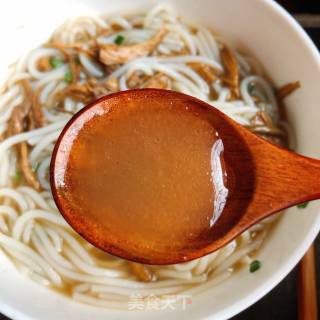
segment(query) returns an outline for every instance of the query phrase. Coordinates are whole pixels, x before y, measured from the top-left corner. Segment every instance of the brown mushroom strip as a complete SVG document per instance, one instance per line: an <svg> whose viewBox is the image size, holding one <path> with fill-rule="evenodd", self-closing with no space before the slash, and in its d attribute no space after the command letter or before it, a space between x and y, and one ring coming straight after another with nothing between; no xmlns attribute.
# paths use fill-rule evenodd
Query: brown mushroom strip
<svg viewBox="0 0 320 320"><path fill-rule="evenodd" d="M236 98L240 97L239 96L239 76L237 60L236 59L230 48L226 46L224 46L220 52L221 56L221 60L225 70L225 74L223 78L221 78L222 82L230 87L232 95Z"/></svg>
<svg viewBox="0 0 320 320"><path fill-rule="evenodd" d="M215 81L217 78L218 71L215 69L209 66L202 63L189 63L189 66L201 76L206 81L211 85L213 81Z"/></svg>
<svg viewBox="0 0 320 320"><path fill-rule="evenodd" d="M26 142L22 142L17 145L17 149L19 157L19 164L21 168L22 172L27 183L32 187L38 191L42 189L36 177L34 172L31 167L28 159L29 157L29 150ZM11 120L11 134L18 134L24 131L24 123L30 109L26 105L22 105L15 108L12 113Z"/></svg>
<svg viewBox="0 0 320 320"><path fill-rule="evenodd" d="M213 89L212 84L215 80L219 79L219 75L218 77L219 72L218 70L205 64L201 63L189 63L188 65L196 72L208 83L210 91L210 97L213 101L214 100L218 99L218 94L214 88Z"/></svg>
<svg viewBox="0 0 320 320"><path fill-rule="evenodd" d="M70 65L70 69L72 74L72 83L76 83L79 80L81 68L80 64L76 62L78 57L76 56L78 55L70 55L68 59Z"/></svg>
<svg viewBox="0 0 320 320"><path fill-rule="evenodd" d="M29 157L29 150L27 145L26 142L22 142L19 146L20 158L19 160L20 166L26 181L29 185L38 191L40 191L41 187L39 182L36 177L35 173L31 167L28 159Z"/></svg>
<svg viewBox="0 0 320 320"><path fill-rule="evenodd" d="M272 128L274 127L272 123L272 121L269 116L267 116L265 112L259 111L259 113L258 111L252 120L251 119L251 124L249 127L250 129L263 126L264 127Z"/></svg>
<svg viewBox="0 0 320 320"><path fill-rule="evenodd" d="M149 282L156 280L155 274L146 266L145 265L133 262L129 262L130 268L131 270L134 274L140 281Z"/></svg>
<svg viewBox="0 0 320 320"><path fill-rule="evenodd" d="M293 92L301 87L301 85L299 81L297 81L295 82L289 83L285 85L278 89L276 95L278 100L282 100Z"/></svg>
<svg viewBox="0 0 320 320"><path fill-rule="evenodd" d="M35 120L32 112L29 111L26 118L26 126L28 130L33 130L35 127Z"/></svg>
<svg viewBox="0 0 320 320"><path fill-rule="evenodd" d="M147 82L143 83L141 87L144 88L152 88L161 89L165 89L169 88L170 84L170 80L166 75L161 73L157 73L146 81Z"/></svg>
<svg viewBox="0 0 320 320"><path fill-rule="evenodd" d="M128 62L134 59L147 56L154 51L159 44L164 38L168 31L164 29L160 31L151 39L141 43L132 45L127 45L105 44L100 44L99 58L101 62L108 66L108 65L119 64L123 64Z"/></svg>
<svg viewBox="0 0 320 320"><path fill-rule="evenodd" d="M24 90L24 93L25 99L24 103L27 103L31 105L31 109L32 115L34 119L34 124L36 128L41 128L44 124L45 120L39 100L39 95L41 91L41 88L38 88L33 94L33 92L28 81L26 80L21 80L21 84Z"/></svg>
<svg viewBox="0 0 320 320"><path fill-rule="evenodd" d="M262 112L258 112L254 118L252 120L252 124L246 127L249 129L249 130L266 138L267 137L274 138L282 142L281 144L283 145L287 138L287 133L283 130L279 128L275 127L272 121L266 113Z"/></svg>
<svg viewBox="0 0 320 320"><path fill-rule="evenodd" d="M37 88L33 95L32 106L32 111L34 118L34 126L37 128L43 127L45 123L45 118L41 107L40 100L40 95L42 88Z"/></svg>

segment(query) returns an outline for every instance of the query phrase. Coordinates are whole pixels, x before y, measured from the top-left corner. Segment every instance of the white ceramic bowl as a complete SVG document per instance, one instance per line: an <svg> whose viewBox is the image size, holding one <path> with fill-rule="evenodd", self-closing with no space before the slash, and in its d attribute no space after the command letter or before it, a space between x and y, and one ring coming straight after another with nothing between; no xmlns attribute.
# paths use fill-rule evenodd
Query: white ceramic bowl
<svg viewBox="0 0 320 320"><path fill-rule="evenodd" d="M320 227L320 202L314 202L304 210L290 209L277 225L258 254L263 266L259 272L252 274L245 270L240 271L216 288L207 287L203 293L193 298L192 304L188 306L186 311L160 312L123 312L106 310L80 304L40 286L15 271L5 257L0 254L0 311L14 319L78 320L97 319L178 319L226 319L238 313L258 300L280 282L299 260L317 235ZM299 152L314 157L320 157L319 103L320 99L320 57L315 47L304 32L288 13L272 1L262 0L169 0L175 7L179 14L212 28L236 45L252 52L263 64L277 86L297 79L301 81L303 87L287 99L289 119L295 130ZM89 14L93 12L107 14L115 12L127 12L131 10L146 10L161 1L141 0L57 0L53 1L35 0L11 0L5 2L0 11L0 29L2 44L0 54L0 76L4 75L7 65L16 59L21 53L38 45L47 39L50 34L59 24L70 16Z"/></svg>

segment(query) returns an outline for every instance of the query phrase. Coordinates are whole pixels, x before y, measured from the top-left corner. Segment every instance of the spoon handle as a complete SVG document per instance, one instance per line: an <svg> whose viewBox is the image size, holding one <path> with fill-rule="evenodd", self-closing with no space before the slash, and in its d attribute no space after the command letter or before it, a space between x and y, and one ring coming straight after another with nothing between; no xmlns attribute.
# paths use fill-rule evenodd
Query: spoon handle
<svg viewBox="0 0 320 320"><path fill-rule="evenodd" d="M252 137L251 133L244 133L250 135L250 145L252 160L254 164L254 193L252 197L249 201L246 217L247 221L242 222L248 226L248 219L253 224L269 216L274 213L295 205L311 200L320 199L320 160L310 158L299 155L288 150L267 142L258 137Z"/></svg>

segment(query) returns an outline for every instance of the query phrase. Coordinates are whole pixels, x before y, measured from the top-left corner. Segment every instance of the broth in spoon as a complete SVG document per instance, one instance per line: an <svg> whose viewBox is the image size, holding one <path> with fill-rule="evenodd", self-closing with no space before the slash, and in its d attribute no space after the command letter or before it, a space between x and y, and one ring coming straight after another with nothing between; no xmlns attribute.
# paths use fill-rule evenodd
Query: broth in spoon
<svg viewBox="0 0 320 320"><path fill-rule="evenodd" d="M221 230L215 226L229 223L224 216L233 217L235 223L239 218L238 211L243 212L246 205L232 196L236 183L239 187L237 191L250 194L251 182L250 167L245 168L250 162L245 147L233 144L230 132L224 129L226 122L219 118L210 106L199 102L195 99L185 95L163 90L147 89L123 92L104 97L83 109L71 119L63 131L56 145L51 166L51 181L54 197L62 214L75 230L99 248L123 257L147 263L165 263L173 261L179 252L180 260L189 260L188 253L211 243L214 238L221 236ZM235 178L233 152L240 152L242 158L237 163L237 168L244 168L244 173L248 170L246 182ZM233 202L228 204L230 196Z"/></svg>

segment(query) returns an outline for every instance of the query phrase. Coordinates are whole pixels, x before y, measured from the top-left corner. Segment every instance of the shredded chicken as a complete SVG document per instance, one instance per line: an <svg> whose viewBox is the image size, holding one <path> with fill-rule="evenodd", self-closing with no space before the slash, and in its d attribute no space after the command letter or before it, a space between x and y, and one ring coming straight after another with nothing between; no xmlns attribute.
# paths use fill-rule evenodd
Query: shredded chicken
<svg viewBox="0 0 320 320"><path fill-rule="evenodd" d="M289 83L285 85L278 89L276 95L278 100L282 100L285 98L297 89L299 89L301 86L300 82L298 81L290 83Z"/></svg>
<svg viewBox="0 0 320 320"><path fill-rule="evenodd" d="M127 86L132 89L135 88L139 88L149 79L151 78L145 74L140 72L141 71L135 71L133 72L132 72L127 80Z"/></svg>
<svg viewBox="0 0 320 320"><path fill-rule="evenodd" d="M239 79L238 64L236 59L230 48L226 46L224 46L220 52L221 56L221 60L225 69L225 74L223 78L221 78L222 82L229 86L231 90L231 94L235 97L233 98L238 98L239 96Z"/></svg>
<svg viewBox="0 0 320 320"><path fill-rule="evenodd" d="M88 82L82 84L78 83L68 85L64 90L57 95L58 101L62 101L67 96L77 101L84 102L82 103L86 104L102 96L109 94L113 92L119 91L119 86L117 78L110 78L103 82L98 82L96 79L92 78L87 81Z"/></svg>
<svg viewBox="0 0 320 320"><path fill-rule="evenodd" d="M105 95L109 94L113 92L119 91L119 89L118 80L116 79L111 80L109 79L103 82L99 82L95 79L93 78L88 81L88 82L87 86L89 91L93 94L94 98L99 98Z"/></svg>
<svg viewBox="0 0 320 320"><path fill-rule="evenodd" d="M68 86L61 92L57 95L58 100L63 101L66 96L71 98L76 101L82 102L86 104L93 100L94 99L94 95L90 88L87 84L71 84Z"/></svg>
<svg viewBox="0 0 320 320"><path fill-rule="evenodd" d="M145 265L133 262L129 262L130 268L131 270L138 279L145 282L148 282L156 280L155 274L146 266Z"/></svg>
<svg viewBox="0 0 320 320"><path fill-rule="evenodd" d="M165 28L156 34L153 38L144 42L138 44L128 45L104 44L100 44L99 57L100 61L105 65L122 64L126 63L134 59L147 56L153 52L163 39L166 35L168 31Z"/></svg>
<svg viewBox="0 0 320 320"><path fill-rule="evenodd" d="M157 73L146 81L147 82L143 83L141 87L144 88L149 88L164 89L168 89L170 86L170 79L165 74L161 73Z"/></svg>
<svg viewBox="0 0 320 320"><path fill-rule="evenodd" d="M111 77L109 77L105 82L105 84L107 88L108 89L112 92L116 92L120 90L119 86L119 82L117 78Z"/></svg>

